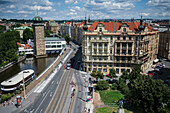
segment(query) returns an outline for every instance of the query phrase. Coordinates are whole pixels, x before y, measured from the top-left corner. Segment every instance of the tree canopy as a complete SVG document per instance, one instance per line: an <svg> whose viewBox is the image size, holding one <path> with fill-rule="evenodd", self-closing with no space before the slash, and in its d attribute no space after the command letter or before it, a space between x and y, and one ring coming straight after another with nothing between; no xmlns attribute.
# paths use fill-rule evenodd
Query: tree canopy
<svg viewBox="0 0 170 113"><path fill-rule="evenodd" d="M33 31L27 28L26 28L23 33L23 42L27 43L28 38L29 39L33 39Z"/></svg>
<svg viewBox="0 0 170 113"><path fill-rule="evenodd" d="M93 71L91 74L91 76L97 79L98 81L98 78L103 79L104 77L103 73L102 73L99 71L95 72L97 71Z"/></svg>
<svg viewBox="0 0 170 113"><path fill-rule="evenodd" d="M67 34L66 36L64 36L65 41L66 39L67 44L70 44L68 43L72 40L71 39Z"/></svg>
<svg viewBox="0 0 170 113"><path fill-rule="evenodd" d="M100 90L104 90L108 89L109 85L109 83L107 81L103 80L99 81L98 80L96 87L96 89Z"/></svg>
<svg viewBox="0 0 170 113"><path fill-rule="evenodd" d="M18 31L7 31L6 33L2 33L0 36L0 64L1 66L9 62L17 60L18 58L17 52L18 48L17 42L21 41L20 40L20 35Z"/></svg>
<svg viewBox="0 0 170 113"><path fill-rule="evenodd" d="M109 73L109 75L113 78L117 78L115 69L113 68L112 68Z"/></svg>
<svg viewBox="0 0 170 113"><path fill-rule="evenodd" d="M138 107L143 108L144 112L149 113L164 113L168 112L168 107L170 103L168 102L170 93L168 89L164 84L162 80L154 80L152 77L144 75L142 75L140 76L134 80L133 85L132 83L130 89L130 93L129 97L132 101L133 104Z"/></svg>

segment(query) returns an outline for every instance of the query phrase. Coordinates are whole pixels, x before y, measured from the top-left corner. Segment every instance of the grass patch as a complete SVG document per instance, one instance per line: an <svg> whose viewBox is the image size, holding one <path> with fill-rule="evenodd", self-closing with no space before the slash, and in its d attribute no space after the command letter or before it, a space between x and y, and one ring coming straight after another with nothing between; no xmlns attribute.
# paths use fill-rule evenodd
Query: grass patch
<svg viewBox="0 0 170 113"><path fill-rule="evenodd" d="M105 104L110 103L114 103L114 100L119 100L123 97L125 96L119 92L121 91L114 90L108 91L110 90L106 90L104 91L99 91L101 99Z"/></svg>
<svg viewBox="0 0 170 113"><path fill-rule="evenodd" d="M96 110L96 113L117 113L118 107L105 107L101 108L97 108ZM125 113L133 113L133 112L126 109L124 109L125 111Z"/></svg>

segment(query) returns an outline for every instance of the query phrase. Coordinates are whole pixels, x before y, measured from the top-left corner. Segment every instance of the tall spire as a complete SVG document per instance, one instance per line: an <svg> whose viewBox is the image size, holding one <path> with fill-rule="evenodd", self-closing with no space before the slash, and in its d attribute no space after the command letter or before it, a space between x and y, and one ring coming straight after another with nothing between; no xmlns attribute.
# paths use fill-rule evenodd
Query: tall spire
<svg viewBox="0 0 170 113"><path fill-rule="evenodd" d="M141 15L140 24L138 27L140 31L143 30L144 30L143 21L142 17Z"/></svg>
<svg viewBox="0 0 170 113"><path fill-rule="evenodd" d="M89 23L90 21L90 16L89 14L88 21Z"/></svg>
<svg viewBox="0 0 170 113"><path fill-rule="evenodd" d="M140 24L141 26L143 22L142 17L141 15Z"/></svg>
<svg viewBox="0 0 170 113"><path fill-rule="evenodd" d="M85 15L85 23L83 27L84 30L86 31L88 28L87 24L86 20L87 22L86 17Z"/></svg>

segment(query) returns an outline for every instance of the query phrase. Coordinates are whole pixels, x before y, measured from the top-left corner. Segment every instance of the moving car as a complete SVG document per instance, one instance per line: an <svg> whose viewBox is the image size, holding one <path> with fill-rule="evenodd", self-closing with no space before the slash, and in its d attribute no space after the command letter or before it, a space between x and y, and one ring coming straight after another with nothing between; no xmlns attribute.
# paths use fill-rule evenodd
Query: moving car
<svg viewBox="0 0 170 113"><path fill-rule="evenodd" d="M71 66L72 65L68 62L66 66L66 69L69 70L70 70Z"/></svg>

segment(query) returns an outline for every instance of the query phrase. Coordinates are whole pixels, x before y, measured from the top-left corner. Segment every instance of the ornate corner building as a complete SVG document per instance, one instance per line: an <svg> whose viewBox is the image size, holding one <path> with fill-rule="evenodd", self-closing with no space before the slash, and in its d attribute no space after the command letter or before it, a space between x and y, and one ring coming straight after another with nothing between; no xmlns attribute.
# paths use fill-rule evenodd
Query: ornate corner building
<svg viewBox="0 0 170 113"><path fill-rule="evenodd" d="M126 70L130 73L134 65L140 64L143 71L145 71L153 62L157 57L158 51L158 43L159 39L158 35L158 31L154 30L151 26L146 23L143 23L141 18L140 22L95 22L89 27L88 27L84 30L82 42L82 52L83 70L87 72L92 72L93 70L100 71L105 74L108 74L111 69L114 68L118 74L120 74L124 71Z"/></svg>

